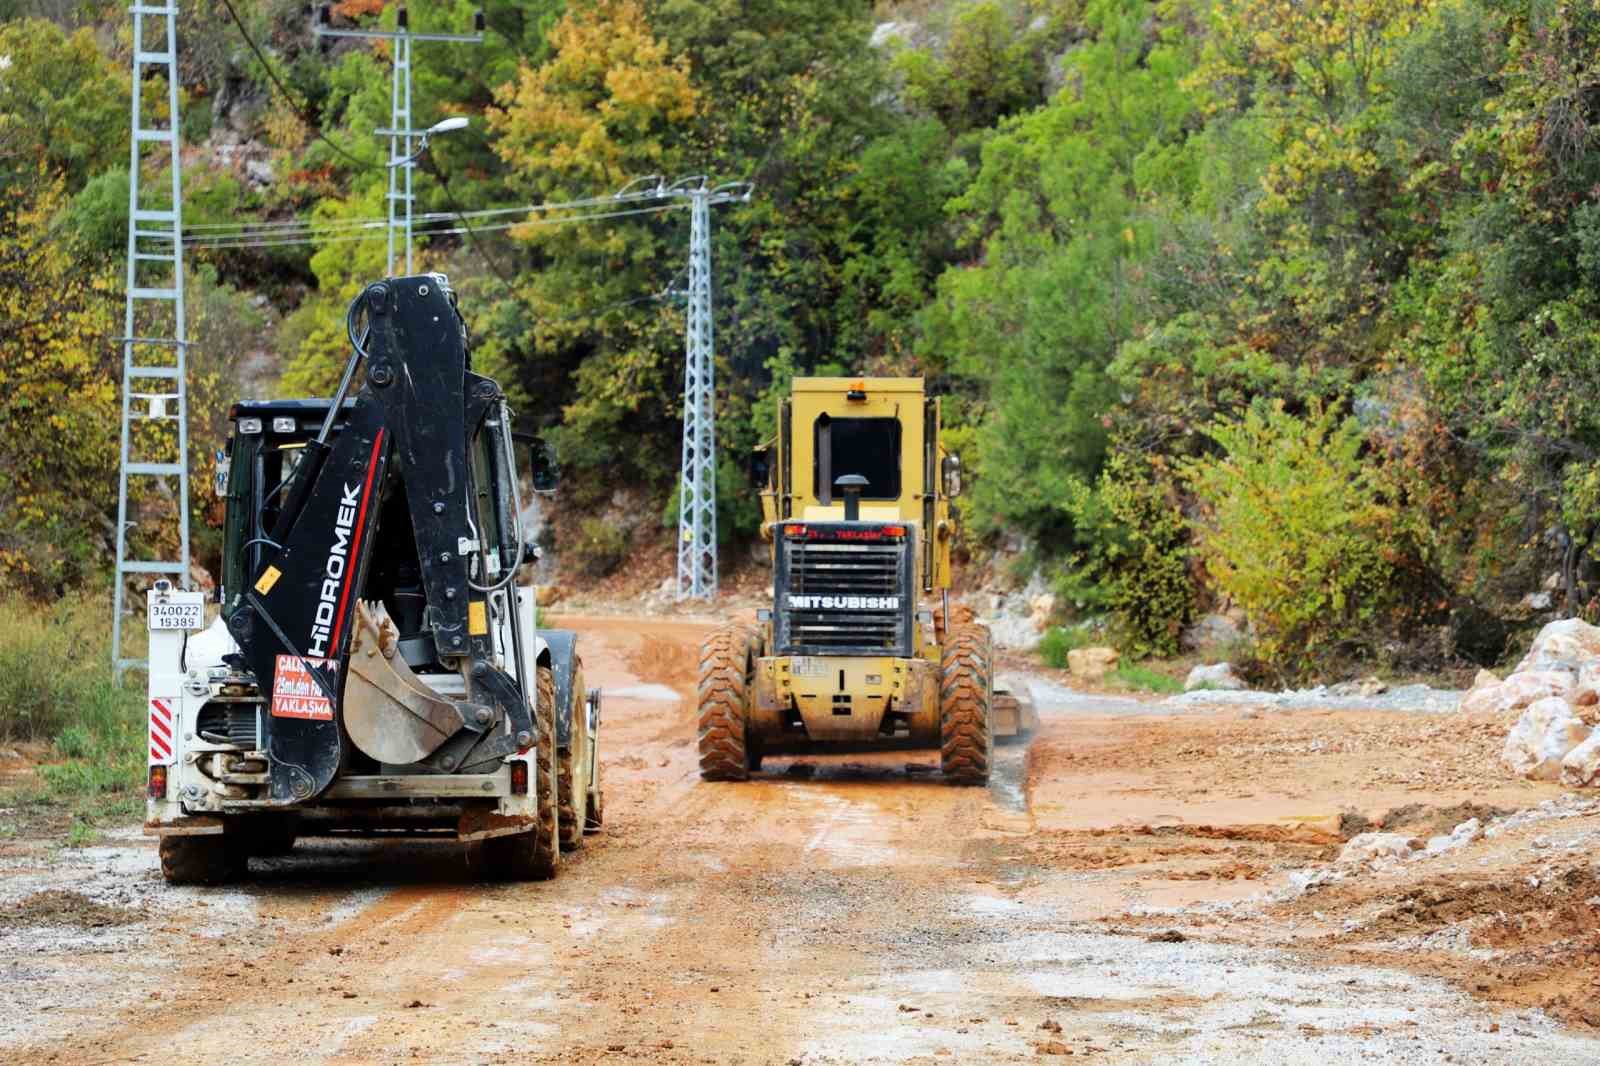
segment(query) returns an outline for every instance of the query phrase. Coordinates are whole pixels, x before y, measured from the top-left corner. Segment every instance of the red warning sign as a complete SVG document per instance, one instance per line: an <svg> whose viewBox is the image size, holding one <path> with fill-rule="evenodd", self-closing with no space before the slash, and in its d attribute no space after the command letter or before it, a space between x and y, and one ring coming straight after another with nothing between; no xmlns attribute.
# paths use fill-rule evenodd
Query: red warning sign
<svg viewBox="0 0 1600 1066"><path fill-rule="evenodd" d="M312 675L311 668L326 668L331 660L324 659L307 659L282 653L278 657L270 713L275 717L329 721L333 719L332 702ZM332 686L333 681L332 671L322 670L322 678Z"/></svg>

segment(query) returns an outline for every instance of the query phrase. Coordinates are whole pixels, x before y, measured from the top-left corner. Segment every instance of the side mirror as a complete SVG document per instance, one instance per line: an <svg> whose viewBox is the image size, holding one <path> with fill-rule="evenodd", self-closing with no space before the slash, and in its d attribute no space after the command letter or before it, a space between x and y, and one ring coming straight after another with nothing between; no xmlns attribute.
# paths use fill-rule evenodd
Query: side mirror
<svg viewBox="0 0 1600 1066"><path fill-rule="evenodd" d="M764 491L769 487L770 473L770 458L767 450L763 448L754 452L751 458L749 466L750 486L758 491Z"/></svg>
<svg viewBox="0 0 1600 1066"><path fill-rule="evenodd" d="M529 434L515 433L512 440L527 447L534 492L547 494L555 491L559 481L559 468L555 448L542 438Z"/></svg>
<svg viewBox="0 0 1600 1066"><path fill-rule="evenodd" d="M962 488L961 463L959 456L949 455L942 460L941 471L943 486L943 494L948 498L955 498L961 496Z"/></svg>

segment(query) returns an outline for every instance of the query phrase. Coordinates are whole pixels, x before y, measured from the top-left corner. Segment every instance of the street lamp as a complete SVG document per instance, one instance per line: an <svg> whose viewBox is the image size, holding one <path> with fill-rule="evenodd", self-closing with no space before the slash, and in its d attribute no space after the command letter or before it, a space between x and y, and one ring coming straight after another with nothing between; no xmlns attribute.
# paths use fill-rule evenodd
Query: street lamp
<svg viewBox="0 0 1600 1066"><path fill-rule="evenodd" d="M386 271L390 277L396 273L396 229L403 225L405 270L408 274L412 272L413 171L415 162L427 151L430 136L466 128L469 123L465 116L454 116L442 120L424 130L385 128L375 130L376 134L390 137L390 160L386 165L389 175L389 188L387 198L389 225L388 257ZM396 220L397 204L404 204L403 223ZM414 152L410 150L413 137L420 137L420 143ZM404 176L403 183L397 179L402 172ZM408 154L401 156L402 146Z"/></svg>

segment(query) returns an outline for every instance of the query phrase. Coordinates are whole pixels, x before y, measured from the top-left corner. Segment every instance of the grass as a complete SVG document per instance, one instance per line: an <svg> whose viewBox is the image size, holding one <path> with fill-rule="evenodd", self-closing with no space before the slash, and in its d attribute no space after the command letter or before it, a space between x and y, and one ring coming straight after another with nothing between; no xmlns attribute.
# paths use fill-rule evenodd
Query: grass
<svg viewBox="0 0 1600 1066"><path fill-rule="evenodd" d="M1119 665L1109 676L1126 687L1138 690L1166 694L1180 693L1185 689L1183 683L1176 678L1136 663L1125 663Z"/></svg>
<svg viewBox="0 0 1600 1066"><path fill-rule="evenodd" d="M108 605L104 597L74 596L43 606L12 594L0 596L0 742L48 743L55 759L40 766L35 780L0 798L0 804L18 806L41 822L54 823L69 815L66 843L74 846L92 842L102 821L128 818L139 809L146 763L143 674L129 673L124 687L115 683L110 666Z"/></svg>
<svg viewBox="0 0 1600 1066"><path fill-rule="evenodd" d="M1045 664L1055 669L1064 669L1068 667L1068 655L1071 651L1087 646L1091 643L1089 635L1079 628L1067 628L1056 626L1050 628L1042 637L1037 647L1037 653Z"/></svg>

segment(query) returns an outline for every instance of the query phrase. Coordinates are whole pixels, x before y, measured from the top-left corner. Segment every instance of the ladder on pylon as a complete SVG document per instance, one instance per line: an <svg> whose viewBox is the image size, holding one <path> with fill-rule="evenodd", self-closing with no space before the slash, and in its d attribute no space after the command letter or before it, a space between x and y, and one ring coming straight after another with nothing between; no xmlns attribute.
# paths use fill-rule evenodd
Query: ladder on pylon
<svg viewBox="0 0 1600 1066"><path fill-rule="evenodd" d="M112 655L115 672L146 665L146 660L125 652L122 629L128 580L168 576L180 587L189 587L189 490L187 457L186 336L176 20L176 0L165 4L135 3L128 8L132 17L130 177L122 394L121 432ZM164 126L145 100L146 79L154 74L164 74L167 100ZM146 171L158 167L164 155L169 163L169 181L146 181ZM141 552L169 553L175 549L177 559L143 558ZM154 502L149 487L165 499Z"/></svg>

